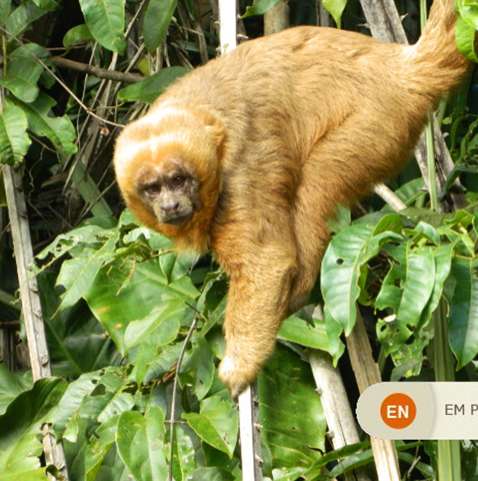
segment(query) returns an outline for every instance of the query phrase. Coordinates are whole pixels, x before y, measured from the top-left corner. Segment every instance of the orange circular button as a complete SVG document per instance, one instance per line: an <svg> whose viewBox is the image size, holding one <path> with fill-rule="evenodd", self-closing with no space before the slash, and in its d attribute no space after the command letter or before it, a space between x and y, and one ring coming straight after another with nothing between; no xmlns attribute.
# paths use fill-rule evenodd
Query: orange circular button
<svg viewBox="0 0 478 481"><path fill-rule="evenodd" d="M396 429L403 429L411 425L415 419L416 415L416 405L412 398L405 394L401 393L395 393L386 397L381 404L380 411L381 417L385 424L390 427Z"/></svg>

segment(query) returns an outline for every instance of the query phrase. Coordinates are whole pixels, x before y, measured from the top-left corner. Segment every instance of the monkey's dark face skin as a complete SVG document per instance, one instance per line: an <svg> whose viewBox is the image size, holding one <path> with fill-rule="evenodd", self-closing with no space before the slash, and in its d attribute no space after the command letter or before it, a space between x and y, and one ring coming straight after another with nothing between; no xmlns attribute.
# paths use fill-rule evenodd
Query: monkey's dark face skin
<svg viewBox="0 0 478 481"><path fill-rule="evenodd" d="M148 169L140 174L136 185L137 193L147 207L155 216L161 224L166 224L179 225L188 221L192 216L194 212L200 209L199 192L199 183L194 174L181 167L180 165L176 165L168 169Z"/></svg>

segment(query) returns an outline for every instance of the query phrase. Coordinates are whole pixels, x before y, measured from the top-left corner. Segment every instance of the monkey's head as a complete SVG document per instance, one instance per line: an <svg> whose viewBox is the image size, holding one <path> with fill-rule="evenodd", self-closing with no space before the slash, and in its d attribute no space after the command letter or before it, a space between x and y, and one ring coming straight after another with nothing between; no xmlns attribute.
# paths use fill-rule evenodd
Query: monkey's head
<svg viewBox="0 0 478 481"><path fill-rule="evenodd" d="M144 224L176 240L178 247L202 251L207 248L207 230L214 214L220 188L220 162L223 133L222 125L208 115L185 107L169 106L151 110L146 116L128 125L118 138L115 150L114 161L117 180L127 205Z"/></svg>

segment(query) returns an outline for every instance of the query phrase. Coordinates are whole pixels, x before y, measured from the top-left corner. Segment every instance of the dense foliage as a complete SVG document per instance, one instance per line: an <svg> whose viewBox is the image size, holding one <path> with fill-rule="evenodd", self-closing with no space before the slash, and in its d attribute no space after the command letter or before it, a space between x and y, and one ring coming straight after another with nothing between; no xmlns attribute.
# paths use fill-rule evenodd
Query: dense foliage
<svg viewBox="0 0 478 481"><path fill-rule="evenodd" d="M167 239L139 225L128 211L123 211L110 166L112 146L120 125L139 115L172 80L215 56L218 43L216 2L165 0L133 1L119 0L0 0L0 35L2 46L0 133L0 162L22 168L40 290L54 377L31 383L23 330L16 331L20 310L16 295L18 288L5 208L0 208L0 324L5 364L0 364L0 481L34 481L47 479L39 427L47 421L65 448L71 481L167 480L170 469L176 481L231 481L240 479L237 409L215 372L223 351L222 324L228 282L212 258L176 257ZM447 209L440 213L431 209L426 183L413 163L392 187L408 208L397 214L374 197L351 213L342 209L332 226L335 234L323 261L320 286L311 296L310 305L286 320L280 331L278 349L258 379L263 469L269 480L330 480L360 466L373 473L373 459L368 440L334 452L326 436L327 427L308 361L311 350L326 351L342 371L351 399L356 401L356 390L343 343L356 324L358 302L385 380L432 379L442 376L434 359L438 354L449 361L460 380L477 380L478 310L477 204L478 200L478 83L472 75L461 90L440 107L439 117L455 164L439 195ZM436 442L398 443L397 447L406 479L435 480L437 460ZM457 1L460 17L457 40L464 53L476 59L473 37L478 21L476 2ZM278 1L241 2L240 30L251 38L262 34L262 14ZM366 31L358 1L323 1L338 24ZM317 23L314 0L290 1L292 24ZM463 480L478 480L477 445L465 441L462 445ZM401 13L409 13L406 24L412 38L417 36L418 13L415 1L396 1ZM444 319L449 331L449 345L435 342ZM462 208L452 208L451 195L460 196ZM323 299L324 315L313 307ZM5 207L4 193L0 191L0 207Z"/></svg>

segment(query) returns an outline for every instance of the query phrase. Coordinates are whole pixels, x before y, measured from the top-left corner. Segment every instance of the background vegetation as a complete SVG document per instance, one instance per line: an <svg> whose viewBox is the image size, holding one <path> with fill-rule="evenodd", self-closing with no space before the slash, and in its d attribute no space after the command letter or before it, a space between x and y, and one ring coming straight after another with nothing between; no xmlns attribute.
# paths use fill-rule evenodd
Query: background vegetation
<svg viewBox="0 0 478 481"><path fill-rule="evenodd" d="M131 0L0 0L1 77L0 162L16 166L22 173L31 233L38 266L36 271L54 377L32 383L20 305L17 299L18 284L4 193L0 188L0 341L0 481L37 481L58 473L44 464L40 425L51 422L56 438L63 440L71 481L166 480L171 471L176 481L231 481L240 479L237 409L215 374L224 347L221 331L228 282L212 258L176 258L167 239L139 225L122 205L110 165L114 139L121 125L139 116L172 80L217 54L217 4L213 1ZM397 215L375 197L360 205L352 213L342 210L333 227L336 233L323 261L321 285L312 296L310 305L285 321L277 350L258 380L263 466L267 478L284 481L333 479L362 466L373 480L373 460L368 440L335 452L326 434L327 427L308 361L310 350L326 351L341 369L353 406L358 395L343 339L355 326L358 301L384 380L421 379L478 380L478 262L477 257L478 155L478 82L472 73L461 90L441 105L438 117L455 164L442 191L430 195L414 161L392 187L408 208ZM436 480L437 442L398 443L403 479ZM343 28L367 32L358 1L324 1ZM462 0L459 44L470 57L475 56L473 36L478 23L477 6ZM258 1L239 23L242 38L263 35L262 13L275 1ZM478 480L477 444L464 441L458 448L462 480ZM315 0L290 0L291 24L318 24ZM416 1L396 1L411 40L419 35L419 10ZM313 308L321 299L325 302L324 317ZM241 1L241 14L252 2Z"/></svg>

